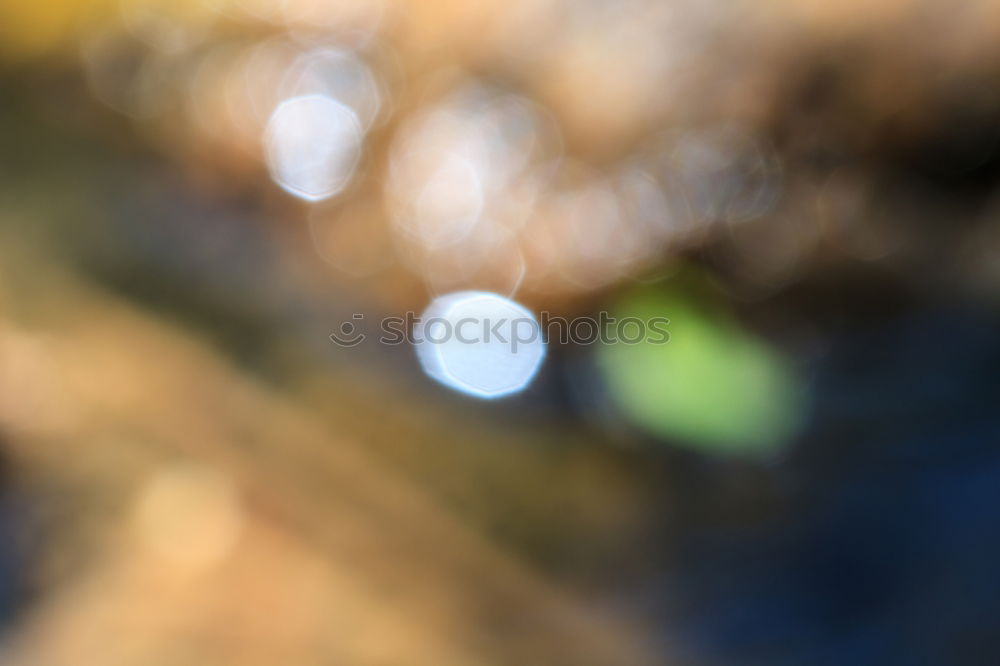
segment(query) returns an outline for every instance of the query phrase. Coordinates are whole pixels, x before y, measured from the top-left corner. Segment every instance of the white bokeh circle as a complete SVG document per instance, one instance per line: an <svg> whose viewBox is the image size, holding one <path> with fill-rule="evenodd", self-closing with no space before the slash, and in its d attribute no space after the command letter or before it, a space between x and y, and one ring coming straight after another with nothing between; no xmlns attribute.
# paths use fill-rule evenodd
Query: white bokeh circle
<svg viewBox="0 0 1000 666"><path fill-rule="evenodd" d="M454 390L479 398L492 399L516 393L524 389L532 382L545 356L545 343L539 323L531 312L510 299L493 293L478 291L462 291L439 297L430 304L415 325L414 338L418 358L423 369L430 377Z"/></svg>

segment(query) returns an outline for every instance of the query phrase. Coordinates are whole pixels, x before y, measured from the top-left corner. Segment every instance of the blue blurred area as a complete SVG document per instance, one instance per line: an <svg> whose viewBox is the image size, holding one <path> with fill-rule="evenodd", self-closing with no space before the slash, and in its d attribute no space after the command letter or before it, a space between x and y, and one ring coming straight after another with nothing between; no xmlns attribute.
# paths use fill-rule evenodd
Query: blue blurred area
<svg viewBox="0 0 1000 666"><path fill-rule="evenodd" d="M24 543L29 520L25 513L24 507L6 498L0 501L0 631L13 620L25 601L29 593L30 585L28 574L30 564L29 555Z"/></svg>
<svg viewBox="0 0 1000 666"><path fill-rule="evenodd" d="M902 666L995 665L1000 645L1000 428L995 413L1000 400L1000 346L996 319L975 312L947 309L903 317L843 336L821 363L816 375L817 410L803 450L780 473L784 496L778 512L749 526L697 525L680 536L677 565L662 588L666 594L679 594L680 601L670 606L671 632L698 663L791 665L896 664Z"/></svg>
<svg viewBox="0 0 1000 666"><path fill-rule="evenodd" d="M34 498L15 488L12 482L7 459L4 455L0 459L0 634L11 627L33 594L34 572L33 566L41 544L41 516Z"/></svg>

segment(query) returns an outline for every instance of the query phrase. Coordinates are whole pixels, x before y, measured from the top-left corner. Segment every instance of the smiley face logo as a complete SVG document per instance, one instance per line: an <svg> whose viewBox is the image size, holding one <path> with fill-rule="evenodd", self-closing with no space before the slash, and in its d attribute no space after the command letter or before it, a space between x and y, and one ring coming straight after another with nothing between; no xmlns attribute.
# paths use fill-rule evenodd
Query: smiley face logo
<svg viewBox="0 0 1000 666"><path fill-rule="evenodd" d="M339 331L330 334L330 339L339 346L346 347L354 347L363 342L367 336L359 331L357 325L350 321L346 321L341 324ZM356 321L364 320L364 314L354 314L352 319Z"/></svg>

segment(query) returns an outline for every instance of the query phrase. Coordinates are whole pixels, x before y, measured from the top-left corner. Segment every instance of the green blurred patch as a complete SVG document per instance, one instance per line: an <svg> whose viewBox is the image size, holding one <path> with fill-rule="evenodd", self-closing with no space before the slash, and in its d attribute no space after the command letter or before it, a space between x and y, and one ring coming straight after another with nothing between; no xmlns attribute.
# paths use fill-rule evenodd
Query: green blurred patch
<svg viewBox="0 0 1000 666"><path fill-rule="evenodd" d="M669 317L670 340L665 344L646 341L634 345L622 344L603 345L598 352L601 370L614 400L630 421L651 434L681 446L724 455L767 456L781 449L796 431L804 413L803 391L788 360L767 344L750 334L722 309L683 289L665 290L660 286L647 286L625 295L612 310L616 318L637 317L647 322L654 317Z"/></svg>

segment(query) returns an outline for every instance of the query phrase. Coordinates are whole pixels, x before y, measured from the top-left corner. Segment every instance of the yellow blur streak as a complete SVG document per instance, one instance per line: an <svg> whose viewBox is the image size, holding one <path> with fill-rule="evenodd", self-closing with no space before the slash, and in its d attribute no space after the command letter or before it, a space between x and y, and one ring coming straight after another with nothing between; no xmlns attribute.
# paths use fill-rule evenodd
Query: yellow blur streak
<svg viewBox="0 0 1000 666"><path fill-rule="evenodd" d="M71 46L81 31L111 16L118 4L115 0L11 0L6 2L0 2L0 57L9 60L23 61L43 57Z"/></svg>

